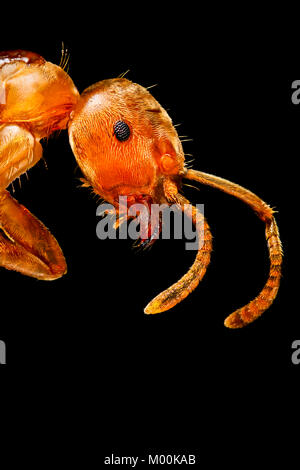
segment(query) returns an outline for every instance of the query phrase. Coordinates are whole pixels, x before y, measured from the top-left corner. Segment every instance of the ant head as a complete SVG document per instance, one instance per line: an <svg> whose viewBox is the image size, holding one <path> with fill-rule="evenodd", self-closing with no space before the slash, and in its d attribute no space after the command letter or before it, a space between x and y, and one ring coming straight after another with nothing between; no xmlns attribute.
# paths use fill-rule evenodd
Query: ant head
<svg viewBox="0 0 300 470"><path fill-rule="evenodd" d="M114 201L119 195L142 194L148 195L156 200L164 176L177 178L182 174L184 165L184 156L180 140L170 118L166 112L146 89L124 78L100 81L83 92L77 106L72 114L69 126L69 133L71 146L77 160L86 178L96 192L109 201Z"/></svg>

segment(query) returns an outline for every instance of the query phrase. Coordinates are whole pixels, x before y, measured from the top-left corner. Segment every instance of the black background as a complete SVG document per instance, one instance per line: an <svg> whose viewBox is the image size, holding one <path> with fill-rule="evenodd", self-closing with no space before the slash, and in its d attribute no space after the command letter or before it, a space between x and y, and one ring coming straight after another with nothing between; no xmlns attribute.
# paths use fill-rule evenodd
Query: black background
<svg viewBox="0 0 300 470"><path fill-rule="evenodd" d="M250 43L231 42L226 35L202 34L201 27L182 30L179 24L133 22L122 26L121 18L117 28L103 28L103 22L93 35L87 32L54 37L55 27L30 40L27 36L1 40L1 50L19 48L33 50L52 62L59 63L62 39L70 51L70 74L80 92L96 81L117 76L130 68L127 78L146 86L158 84L152 91L156 99L167 109L175 124L180 123L179 133L194 139L184 144L184 150L194 156L193 167L234 181L253 191L278 211L277 217L285 253L282 285L274 305L257 321L243 330L229 331L222 325L226 316L255 297L262 288L268 274L269 264L263 224L245 204L223 193L201 186L199 191L185 187L184 192L192 202L205 204L205 213L214 237L214 249L210 266L202 283L187 299L168 312L155 316L145 316L142 309L158 293L184 274L192 262L195 254L184 250L184 241L159 240L149 252L132 251L132 241L98 240L95 235L97 202L87 190L79 187L81 175L69 145L66 130L43 145L48 171L42 160L29 173L29 182L23 176L21 189L16 181L14 196L44 223L59 241L68 262L68 274L55 282L41 282L1 269L0 280L5 308L1 308L0 336L7 344L7 369L16 376L29 369L38 378L46 375L54 397L62 401L69 414L88 416L102 435L99 453L105 455L122 448L127 456L140 444L141 448L171 450L196 449L200 456L206 452L206 443L229 441L234 448L239 438L244 447L242 423L255 425L257 435L264 436L264 418L270 423L287 414L284 406L276 407L270 397L280 400L277 384L284 388L297 375L297 367L291 363L292 342L299 338L299 309L297 303L297 237L297 210L298 184L295 163L298 159L300 108L291 103L291 83L298 77L282 78L268 66L265 49Z"/></svg>

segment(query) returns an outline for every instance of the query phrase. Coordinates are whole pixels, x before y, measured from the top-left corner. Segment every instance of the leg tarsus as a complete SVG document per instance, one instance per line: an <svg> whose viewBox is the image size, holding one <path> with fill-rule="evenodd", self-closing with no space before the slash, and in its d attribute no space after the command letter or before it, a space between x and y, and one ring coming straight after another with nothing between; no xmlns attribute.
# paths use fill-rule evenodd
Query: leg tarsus
<svg viewBox="0 0 300 470"><path fill-rule="evenodd" d="M16 201L7 191L0 192L0 266L10 270L14 270L26 275L43 280L53 280L58 278L65 274L67 270L65 259L61 250L56 240L44 225L23 206Z"/></svg>

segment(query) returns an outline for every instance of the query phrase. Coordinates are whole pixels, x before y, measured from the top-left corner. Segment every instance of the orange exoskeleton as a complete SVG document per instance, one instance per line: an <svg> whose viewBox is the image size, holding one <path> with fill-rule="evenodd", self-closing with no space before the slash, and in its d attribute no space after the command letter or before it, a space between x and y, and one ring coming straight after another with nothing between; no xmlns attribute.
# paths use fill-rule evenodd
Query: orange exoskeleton
<svg viewBox="0 0 300 470"><path fill-rule="evenodd" d="M138 202L150 208L151 204L176 204L181 211L184 207L190 207L188 215L196 225L196 217L202 219L199 247L195 261L187 273L176 283L160 294L148 304L145 310L145 314L154 314L168 310L186 297L196 287L203 277L209 264L212 247L212 238L209 227L203 216L180 192L182 179L184 178L217 188L240 199L249 205L265 224L271 265L269 278L261 293L250 303L234 312L225 321L226 326L232 328L240 328L254 321L272 304L278 292L281 274L282 250L277 225L271 208L254 194L238 185L217 177L187 168L181 142L168 114L145 88L124 78L100 81L84 91L71 117L69 128L70 143L75 157L85 176L85 184L92 186L96 193L115 206L121 218L124 218L124 213L118 202L120 196L127 196L128 205Z"/></svg>
<svg viewBox="0 0 300 470"><path fill-rule="evenodd" d="M6 189L10 184L38 162L42 155L42 147L39 140L49 136L54 130L66 129L70 113L78 101L79 94L70 77L61 67L46 61L40 55L30 52L18 50L0 53L0 266L43 280L51 280L61 277L66 271L66 263L61 250L56 240L42 223L12 197Z"/></svg>
<svg viewBox="0 0 300 470"><path fill-rule="evenodd" d="M43 280L57 279L66 272L66 263L58 243L45 226L24 207L11 197L6 188L36 163L43 156L40 140L49 136L56 130L68 128L70 143L75 157L85 176L85 185L92 186L95 192L115 206L120 215L118 224L128 216L127 209L119 205L119 196L126 196L128 206L136 203L143 204L150 212L152 204L176 205L179 210L183 210L197 227L199 244L195 261L186 274L176 283L161 293L146 306L145 314L154 314L168 310L185 298L201 281L210 262L212 239L209 227L203 215L180 193L183 177L221 190L243 201L253 209L265 225L271 265L269 277L263 289L255 299L229 316L224 323L229 328L240 328L254 321L273 303L278 291L281 277L282 249L273 210L256 195L238 185L218 177L187 168L181 142L168 114L145 88L124 78L105 80L90 87L80 96L73 82L65 71L66 59L64 55L61 67L45 61L39 54L18 50L0 53L0 266ZM155 220L155 232L160 230L161 220Z"/></svg>

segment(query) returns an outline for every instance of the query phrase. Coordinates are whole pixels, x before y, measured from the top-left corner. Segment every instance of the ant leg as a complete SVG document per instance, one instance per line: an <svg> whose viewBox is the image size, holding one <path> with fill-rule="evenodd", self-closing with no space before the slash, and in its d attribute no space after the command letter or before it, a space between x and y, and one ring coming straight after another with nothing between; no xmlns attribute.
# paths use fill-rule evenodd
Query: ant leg
<svg viewBox="0 0 300 470"><path fill-rule="evenodd" d="M42 156L42 146L27 129L17 125L9 124L11 125L0 125L0 191L8 187L14 180L36 164Z"/></svg>
<svg viewBox="0 0 300 470"><path fill-rule="evenodd" d="M43 280L53 280L62 276L66 271L66 263L61 250L56 240L44 225L35 217L22 205L17 202L7 191L0 192L0 266L10 270L14 270L26 275Z"/></svg>
<svg viewBox="0 0 300 470"><path fill-rule="evenodd" d="M18 126L11 125L0 127L0 266L10 270L14 270L37 279L50 280L60 277L66 272L66 263L58 243L45 226L24 207L15 200L5 189L14 179L36 163L42 154L42 147L27 130Z"/></svg>
<svg viewBox="0 0 300 470"><path fill-rule="evenodd" d="M237 310L225 319L225 326L235 329L244 327L262 315L264 311L270 307L276 298L279 288L281 276L281 269L283 257L282 247L278 229L274 216L274 211L263 201L253 193L238 185L218 177L200 172L195 170L189 170L185 173L184 177L221 190L240 199L247 204L256 212L258 216L266 225L266 237L268 245L270 261L270 270L269 277L266 284L263 289L257 297L245 306Z"/></svg>
<svg viewBox="0 0 300 470"><path fill-rule="evenodd" d="M144 311L147 314L153 314L165 311L173 307L189 295L197 286L204 276L210 262L212 247L212 236L208 225L202 213L198 211L196 207L192 206L188 200L178 193L176 185L172 188L172 183L168 180L165 189L165 194L168 200L177 204L180 209L185 211L185 213L193 222L197 230L198 244L198 252L195 261L187 273L177 282L154 298L146 307Z"/></svg>

